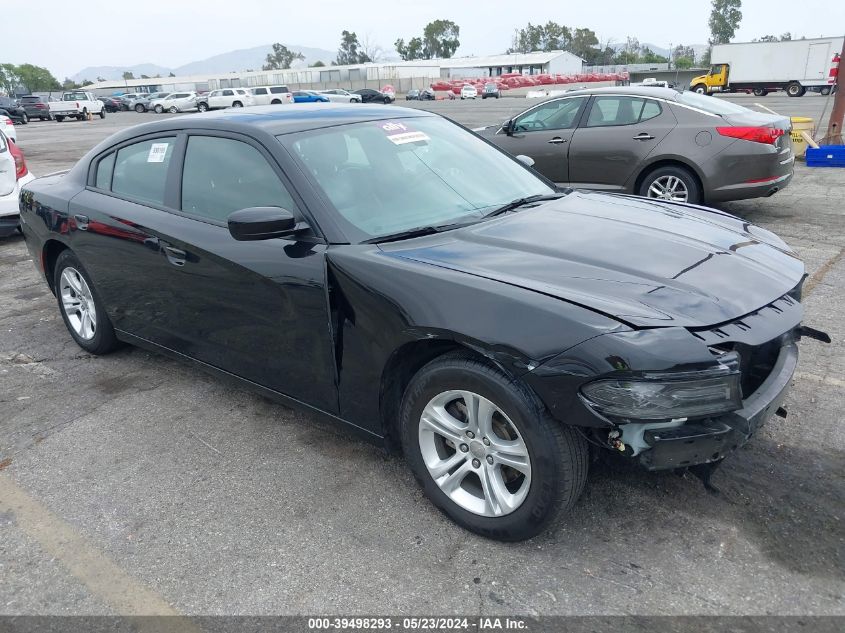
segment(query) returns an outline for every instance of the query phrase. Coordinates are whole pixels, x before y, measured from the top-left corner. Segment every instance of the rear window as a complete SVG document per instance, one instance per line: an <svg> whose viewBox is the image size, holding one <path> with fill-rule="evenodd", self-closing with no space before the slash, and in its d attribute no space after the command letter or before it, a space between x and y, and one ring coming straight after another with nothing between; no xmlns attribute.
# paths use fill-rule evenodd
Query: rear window
<svg viewBox="0 0 845 633"><path fill-rule="evenodd" d="M702 110L706 112L718 115L723 115L747 113L752 111L744 107L715 97L702 95L694 92L685 91L677 95L676 99L679 103Z"/></svg>
<svg viewBox="0 0 845 633"><path fill-rule="evenodd" d="M26 96L21 98L21 102L24 103L36 103L41 102L42 98L35 96Z"/></svg>
<svg viewBox="0 0 845 633"><path fill-rule="evenodd" d="M86 100L86 96L85 93L67 93L63 95L63 101L73 101Z"/></svg>

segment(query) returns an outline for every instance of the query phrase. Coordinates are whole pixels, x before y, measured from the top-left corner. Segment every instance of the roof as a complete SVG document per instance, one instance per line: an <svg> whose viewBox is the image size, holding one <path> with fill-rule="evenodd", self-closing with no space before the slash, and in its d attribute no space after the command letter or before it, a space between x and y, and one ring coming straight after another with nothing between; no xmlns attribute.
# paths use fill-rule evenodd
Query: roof
<svg viewBox="0 0 845 633"><path fill-rule="evenodd" d="M583 61L581 58L567 51L559 50L551 51L538 51L527 53L515 53L473 57L462 57L431 60L443 68L455 68L524 65L544 64L562 56L568 56Z"/></svg>
<svg viewBox="0 0 845 633"><path fill-rule="evenodd" d="M678 94L678 91L672 88L667 88L656 86L632 86L612 86L596 88L589 88L567 91L562 95L555 96L569 96L601 94L617 94L639 96L648 96L665 99L674 100Z"/></svg>

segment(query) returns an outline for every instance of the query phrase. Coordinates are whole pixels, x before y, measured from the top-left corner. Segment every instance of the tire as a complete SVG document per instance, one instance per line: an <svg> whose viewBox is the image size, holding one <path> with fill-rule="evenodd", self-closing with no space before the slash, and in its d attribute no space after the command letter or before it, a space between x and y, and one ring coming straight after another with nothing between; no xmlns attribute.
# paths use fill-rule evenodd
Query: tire
<svg viewBox="0 0 845 633"><path fill-rule="evenodd" d="M243 105L240 101L234 101L232 105L232 107L236 108L240 108L244 106Z"/></svg>
<svg viewBox="0 0 845 633"><path fill-rule="evenodd" d="M768 90L761 88L757 88L753 89L753 91L754 96L762 97L766 96L768 94Z"/></svg>
<svg viewBox="0 0 845 633"><path fill-rule="evenodd" d="M139 113L143 113L146 112L146 107L142 104L136 104L134 107L135 112Z"/></svg>
<svg viewBox="0 0 845 633"><path fill-rule="evenodd" d="M174 114L179 112L178 108L175 106L171 106L168 110L169 113Z"/></svg>
<svg viewBox="0 0 845 633"><path fill-rule="evenodd" d="M54 117L56 122L61 122L63 121L65 117L61 115L57 115Z"/></svg>
<svg viewBox="0 0 845 633"><path fill-rule="evenodd" d="M117 348L119 344L108 316L88 274L72 250L65 250L58 257L54 271L54 287L61 316L71 336L80 347L92 354L99 355L106 354ZM85 314L93 314L93 326L89 317L87 322L91 328L85 328ZM76 305L81 310L75 311L67 306ZM67 278L63 275L67 271Z"/></svg>
<svg viewBox="0 0 845 633"><path fill-rule="evenodd" d="M102 108L99 113L99 117L102 119L104 119L106 115L106 109L104 108Z"/></svg>
<svg viewBox="0 0 845 633"><path fill-rule="evenodd" d="M703 84L698 84L692 87L692 91L697 93L700 94L707 94L707 87Z"/></svg>
<svg viewBox="0 0 845 633"><path fill-rule="evenodd" d="M685 167L670 165L668 166L660 167L650 172L643 178L637 194L644 197L670 200L692 204L699 204L702 200L702 193L701 188L695 176ZM666 196L672 195L672 198L660 196L656 193L662 189L666 192ZM681 191L686 198L682 200Z"/></svg>
<svg viewBox="0 0 845 633"><path fill-rule="evenodd" d="M271 105L281 105L281 101L277 99L275 99L271 101Z"/></svg>
<svg viewBox="0 0 845 633"><path fill-rule="evenodd" d="M820 93L821 95L826 96L830 94L831 92L831 88L829 87L823 87L822 89L821 87Z"/></svg>
<svg viewBox="0 0 845 633"><path fill-rule="evenodd" d="M400 415L402 444L409 467L428 498L443 512L462 527L487 537L505 541L521 541L537 535L562 511L569 511L582 492L586 481L588 465L587 443L580 434L550 417L536 395L501 371L462 353L449 353L425 365L411 381L403 397ZM425 410L432 406L443 406L450 419L456 423L453 446L422 422ZM472 400L494 406L493 425L483 432L471 422L462 427L461 415L466 419L466 400L459 392L468 393ZM494 506L483 499L481 476L490 476L502 504ZM435 467L447 468L441 478L457 483L448 495L436 481L427 464L433 462ZM528 474L496 462L498 458L507 459L508 453L513 463L520 461ZM469 436L467 427L479 429L477 435ZM500 442L505 451L498 451L494 448ZM492 444L481 441L491 435ZM508 439L500 435L507 428Z"/></svg>
<svg viewBox="0 0 845 633"><path fill-rule="evenodd" d="M208 111L209 108L207 104L203 102L202 102L197 105L197 110L200 112L204 112Z"/></svg>
<svg viewBox="0 0 845 633"><path fill-rule="evenodd" d="M154 111L158 114L160 114L164 112L164 108L159 104L155 106Z"/></svg>
<svg viewBox="0 0 845 633"><path fill-rule="evenodd" d="M349 101L349 103L355 103L356 101L356 99L352 98Z"/></svg>
<svg viewBox="0 0 845 633"><path fill-rule="evenodd" d="M790 82L786 87L786 92L789 97L800 97L804 95L807 90L797 82Z"/></svg>
<svg viewBox="0 0 845 633"><path fill-rule="evenodd" d="M25 112L22 116L21 120L21 124L25 125L28 124L29 120L29 118L27 114Z"/></svg>

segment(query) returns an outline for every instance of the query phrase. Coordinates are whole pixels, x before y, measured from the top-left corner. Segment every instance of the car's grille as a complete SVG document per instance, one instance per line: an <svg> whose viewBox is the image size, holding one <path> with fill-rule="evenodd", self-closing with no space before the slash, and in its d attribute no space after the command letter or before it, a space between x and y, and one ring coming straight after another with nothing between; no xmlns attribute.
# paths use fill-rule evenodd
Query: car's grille
<svg viewBox="0 0 845 633"><path fill-rule="evenodd" d="M690 329L691 333L705 342L717 356L729 352L736 352L740 361L742 396L746 398L753 394L768 377L777 361L781 348L788 340L792 340L794 330L800 323L803 310L799 301L793 297L791 292L750 314L730 322L712 328Z"/></svg>

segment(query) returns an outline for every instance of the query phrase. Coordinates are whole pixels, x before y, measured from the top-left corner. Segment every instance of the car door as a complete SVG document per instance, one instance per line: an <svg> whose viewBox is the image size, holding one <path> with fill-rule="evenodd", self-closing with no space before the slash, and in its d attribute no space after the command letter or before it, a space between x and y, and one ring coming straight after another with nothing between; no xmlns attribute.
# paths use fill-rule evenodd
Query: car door
<svg viewBox="0 0 845 633"><path fill-rule="evenodd" d="M570 183L574 186L586 186L598 189L616 190L623 189L639 166L654 150L676 125L677 121L669 108L657 100L641 96L627 95L605 95L592 97L588 112L573 135L570 145Z"/></svg>
<svg viewBox="0 0 845 633"><path fill-rule="evenodd" d="M233 90L229 89L218 90L209 106L213 108L226 108L231 106L234 94Z"/></svg>
<svg viewBox="0 0 845 633"><path fill-rule="evenodd" d="M243 208L259 206L278 206L302 215L302 207L278 165L264 147L249 138L224 133L198 132L187 137L176 208L156 229L161 241L162 255L168 266L167 286L175 296L169 315L174 350L315 406L336 411L335 370L325 275L325 244L313 235L301 238L240 242L230 236L226 222L230 213Z"/></svg>
<svg viewBox="0 0 845 633"><path fill-rule="evenodd" d="M549 100L538 105L512 119L512 132L509 134L500 129L491 140L505 151L514 155L527 155L535 161L533 167L537 171L554 182L565 183L569 180L569 163L570 141L581 114L588 101L588 97L580 96Z"/></svg>

